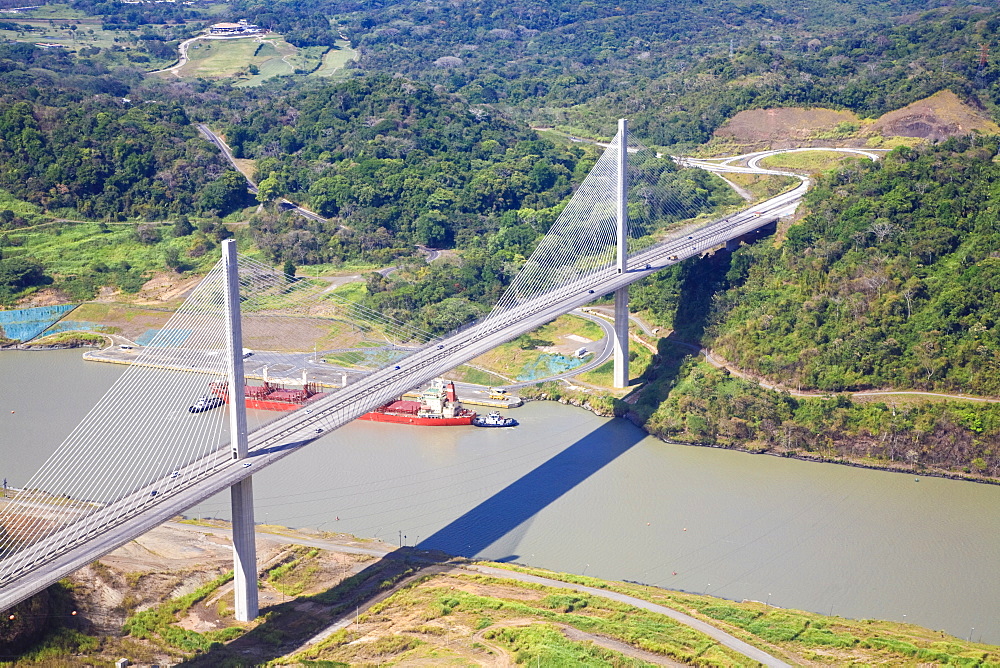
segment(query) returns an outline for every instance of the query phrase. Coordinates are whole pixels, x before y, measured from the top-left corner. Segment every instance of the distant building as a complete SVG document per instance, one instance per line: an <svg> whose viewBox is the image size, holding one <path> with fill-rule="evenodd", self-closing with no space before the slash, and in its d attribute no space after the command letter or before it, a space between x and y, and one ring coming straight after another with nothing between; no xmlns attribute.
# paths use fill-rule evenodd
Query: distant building
<svg viewBox="0 0 1000 668"><path fill-rule="evenodd" d="M238 23L227 23L227 22L215 24L210 27L210 35L247 35L263 33L268 31L256 25L248 23L245 19L241 19Z"/></svg>

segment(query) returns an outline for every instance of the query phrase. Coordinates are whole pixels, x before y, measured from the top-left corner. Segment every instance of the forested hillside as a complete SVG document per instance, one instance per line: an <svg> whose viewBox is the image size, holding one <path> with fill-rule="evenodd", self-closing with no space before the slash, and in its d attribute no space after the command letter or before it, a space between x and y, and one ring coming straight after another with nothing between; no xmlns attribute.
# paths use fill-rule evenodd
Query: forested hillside
<svg viewBox="0 0 1000 668"><path fill-rule="evenodd" d="M322 213L330 222L307 221L272 204L252 216L243 237L276 263L384 265L415 253L415 244L458 249L455 264L428 268L412 262L390 279L371 278L364 298L374 307L415 319L436 332L483 311L495 299L595 158L579 145L552 143L526 127L533 121L598 136L611 134L613 119L627 115L638 138L681 152L708 139L719 125L741 109L803 103L849 108L864 117L892 110L947 87L974 105L992 109L1000 94L995 53L981 63L979 45L996 43L1000 12L964 4L894 0L876 4L829 0L755 3L629 2L611 5L523 0L453 4L239 0L218 16L241 17L284 31L292 43L326 44L343 32L361 49L362 59L345 81L309 82L292 78L251 90L206 81L158 83L129 68L109 68L101 58L38 49L27 45L0 45L0 187L47 214L96 220L170 220L189 214L203 228L196 240L163 253L164 267L180 271L227 232L218 219L253 203L239 177L193 129L193 121L207 121L225 134L237 156L254 160L264 203L285 195ZM813 191L810 219L793 228L781 249L761 245L737 254L708 334L739 365L804 386L828 389L888 385L993 390L985 369L975 370L969 315L938 315L952 290L967 294L963 254L992 242L973 240L976 214L954 202L987 188L992 162L977 170L936 166L938 161L962 163L984 146L896 155L883 167L860 166ZM700 171L668 169L664 183L692 215L735 204L732 192ZM143 42L176 37L188 10L136 7L115 18L109 4L78 0L76 8L143 26ZM672 295L682 290L681 268L635 291L668 321ZM38 273L29 252L20 252L7 295ZM26 227L35 218L11 213L0 222L6 228ZM939 350L919 337L926 327L943 333ZM873 352L872 345L892 329L890 348ZM99 272L87 279L95 288L103 279ZM191 234L186 221L177 234Z"/></svg>
<svg viewBox="0 0 1000 668"><path fill-rule="evenodd" d="M351 39L362 51L361 67L418 76L467 97L470 101L501 105L535 123L552 124L602 136L612 135L614 117L628 115L635 130L650 142L663 145L702 143L730 115L745 108L812 104L846 107L867 116L884 113L948 87L970 100L992 105L1000 99L996 58L979 68L979 44L996 44L1000 14L980 7L954 7L931 11L936 3L819 3L694 3L661 1L607 5L584 3L481 2L446 5L402 2L349 14Z"/></svg>
<svg viewBox="0 0 1000 668"><path fill-rule="evenodd" d="M286 193L331 219L327 224L308 221L273 209L251 216L251 228L257 245L275 262L289 260L296 264L339 263L355 260L388 263L401 256L414 255L414 245L460 249L461 262L428 268L413 266L387 280L374 276L368 280L366 302L371 307L439 333L484 313L496 300L594 162L596 151L578 144L556 144L491 109L471 105L454 96L435 92L423 84L383 75L372 75L265 98L256 93L242 101L247 105L230 119L225 133L236 155L254 159L262 201ZM738 201L728 186L700 170L680 170L668 159L659 159L660 186L675 197L683 211L691 217Z"/></svg>
<svg viewBox="0 0 1000 668"><path fill-rule="evenodd" d="M155 219L186 213L226 213L245 202L245 188L205 140L199 138L182 106L169 100L128 99L129 91L141 81L138 72L77 63L65 53L48 51L24 44L0 44L0 188L50 211L83 216L94 220Z"/></svg>
<svg viewBox="0 0 1000 668"><path fill-rule="evenodd" d="M1000 207L1000 165L992 159L997 152L997 139L970 141L967 137L920 149L897 148L878 164L863 163L823 178L807 196L808 216L790 229L782 245L764 243L740 251L728 276L732 286L716 303L710 335L716 349L739 366L801 387L834 390L880 387L912 387L1000 395L1000 235L995 214Z"/></svg>

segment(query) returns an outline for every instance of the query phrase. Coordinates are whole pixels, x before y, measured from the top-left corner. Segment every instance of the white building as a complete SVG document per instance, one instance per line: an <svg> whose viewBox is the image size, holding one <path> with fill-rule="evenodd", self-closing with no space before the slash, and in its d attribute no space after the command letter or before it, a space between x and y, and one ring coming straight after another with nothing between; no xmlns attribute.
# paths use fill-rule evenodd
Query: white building
<svg viewBox="0 0 1000 668"><path fill-rule="evenodd" d="M227 22L215 24L210 27L210 35L246 35L257 34L267 32L266 30L254 24L249 24L244 18L235 23L229 23Z"/></svg>

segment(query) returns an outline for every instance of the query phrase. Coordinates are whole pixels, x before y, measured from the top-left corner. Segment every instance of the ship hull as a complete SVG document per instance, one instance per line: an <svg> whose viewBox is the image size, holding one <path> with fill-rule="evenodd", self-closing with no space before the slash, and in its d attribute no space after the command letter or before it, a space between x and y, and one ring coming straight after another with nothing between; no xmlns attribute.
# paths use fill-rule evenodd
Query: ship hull
<svg viewBox="0 0 1000 668"><path fill-rule="evenodd" d="M452 405L449 411L453 416L449 417L428 411L426 406L416 401L397 400L387 404L374 411L362 415L357 419L380 422L426 426L464 426L471 425L477 416L476 412ZM278 385L266 384L262 386L246 386L244 398L247 408L280 412L292 411L311 405L329 394L316 391L315 386L308 386L300 390L287 390ZM213 383L211 387L212 393L225 403L229 403L229 394L225 383ZM447 391L448 401L458 403L454 393L454 386L450 385L448 390L442 390L442 395Z"/></svg>
<svg viewBox="0 0 1000 668"><path fill-rule="evenodd" d="M471 425L474 415L458 416L453 418L437 417L423 417L414 415L385 413L377 412L368 412L357 419L379 422L428 426L456 426Z"/></svg>
<svg viewBox="0 0 1000 668"><path fill-rule="evenodd" d="M314 395L310 400L300 403L296 403L277 401L269 401L265 399L246 399L245 403L247 408L272 411L293 411L307 406L315 400L320 398L326 395Z"/></svg>

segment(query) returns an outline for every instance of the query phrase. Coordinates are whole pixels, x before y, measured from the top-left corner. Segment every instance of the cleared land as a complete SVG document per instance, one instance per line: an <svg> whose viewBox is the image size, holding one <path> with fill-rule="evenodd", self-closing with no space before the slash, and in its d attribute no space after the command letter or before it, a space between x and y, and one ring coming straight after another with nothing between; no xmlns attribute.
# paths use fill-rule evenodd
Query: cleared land
<svg viewBox="0 0 1000 668"><path fill-rule="evenodd" d="M801 152L780 154L767 157L760 161L761 166L770 169L783 169L813 174L834 169L844 162L858 159L862 156L838 152L817 150Z"/></svg>
<svg viewBox="0 0 1000 668"><path fill-rule="evenodd" d="M963 102L951 90L944 90L892 112L887 113L878 119L869 129L869 133L890 136L912 137L934 141L939 141L951 136L970 133L974 131L984 134L1000 134L1000 127L980 111L971 107Z"/></svg>
<svg viewBox="0 0 1000 668"><path fill-rule="evenodd" d="M482 370L492 372L504 377L515 379L545 363L545 357L560 356L564 358L572 357L575 351L585 347L592 351L594 347L592 343L602 339L604 335L600 326L586 319L570 315L566 315L532 332L500 346L486 354L474 359L471 363ZM553 374L544 373L536 377L543 378Z"/></svg>
<svg viewBox="0 0 1000 668"><path fill-rule="evenodd" d="M701 151L707 154L728 154L768 148L787 148L809 146L862 146L886 148L923 141L935 141L975 131L985 134L997 134L1000 129L986 114L964 103L951 91L945 90L884 115L875 121L861 119L851 112L820 108L782 108L749 110L738 113L715 132L714 139Z"/></svg>
<svg viewBox="0 0 1000 668"><path fill-rule="evenodd" d="M235 85L241 87L257 86L274 77L296 75L333 76L339 73L347 62L357 57L357 52L351 49L348 42L340 41L336 50L318 46L298 48L286 42L281 35L271 34L252 38L230 39L200 39L190 44L187 53L189 61L175 73L179 77L232 78L240 79Z"/></svg>
<svg viewBox="0 0 1000 668"><path fill-rule="evenodd" d="M218 40L200 40L193 43L188 47L188 62L176 72L182 77L228 78L235 76L249 64L261 64L253 57L261 45L256 39L246 38L242 39Z"/></svg>
<svg viewBox="0 0 1000 668"><path fill-rule="evenodd" d="M860 126L860 119L852 112L818 108L778 108L749 110L738 113L715 132L717 138L730 139L741 145L765 144L774 148L783 148L802 145L812 139L818 134L836 133L839 127L846 138Z"/></svg>
<svg viewBox="0 0 1000 668"><path fill-rule="evenodd" d="M336 44L338 48L329 50L323 55L322 62L318 69L311 72L311 76L326 77L335 76L344 68L349 61L358 59L358 52L350 47L350 43L340 39Z"/></svg>

